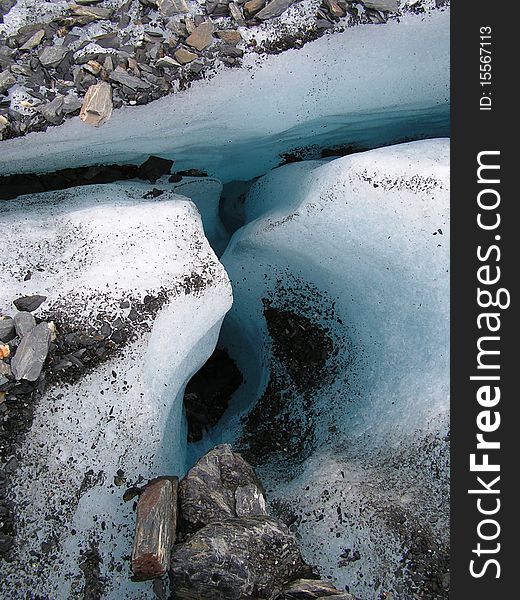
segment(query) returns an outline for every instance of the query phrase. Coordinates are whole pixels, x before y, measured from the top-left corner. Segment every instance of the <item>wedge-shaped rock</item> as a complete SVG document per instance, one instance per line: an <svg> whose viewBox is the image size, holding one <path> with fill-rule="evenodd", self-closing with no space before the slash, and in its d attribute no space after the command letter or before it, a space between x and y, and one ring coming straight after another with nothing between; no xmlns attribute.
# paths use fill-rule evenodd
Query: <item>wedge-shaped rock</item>
<svg viewBox="0 0 520 600"><path fill-rule="evenodd" d="M81 6L72 4L69 9L73 16L90 18L92 20L107 20L112 16L113 10L108 8L89 6Z"/></svg>
<svg viewBox="0 0 520 600"><path fill-rule="evenodd" d="M210 22L203 22L195 28L195 29L191 34L186 40L186 43L190 46L195 48L200 51L204 50L206 48L212 44L214 40L213 35L215 29L214 25Z"/></svg>
<svg viewBox="0 0 520 600"><path fill-rule="evenodd" d="M113 108L112 99L112 91L110 85L104 81L89 87L85 96L80 112L80 116L81 120L90 125L98 127L104 124L111 116Z"/></svg>
<svg viewBox="0 0 520 600"><path fill-rule="evenodd" d="M292 579L304 566L295 538L284 524L266 517L248 517L244 518L228 519L208 525L196 533L185 543L176 545L172 553L170 575L171 589L173 597L179 599L229 600L270 599L277 597L284 584Z"/></svg>
<svg viewBox="0 0 520 600"><path fill-rule="evenodd" d="M295 0L272 0L266 7L261 10L255 15L258 19L262 20L266 20L277 17L283 14L287 9L293 2Z"/></svg>
<svg viewBox="0 0 520 600"><path fill-rule="evenodd" d="M40 323L25 335L22 340L11 363L12 372L16 380L24 379L30 381L36 381L40 375L50 347L51 339L51 331L48 323Z"/></svg>
<svg viewBox="0 0 520 600"><path fill-rule="evenodd" d="M175 541L177 518L177 501L178 481L177 477L162 477L149 482L140 496L137 508L136 529L132 559L132 569L134 576L141 580L158 577L167 572L170 560L171 549Z"/></svg>
<svg viewBox="0 0 520 600"><path fill-rule="evenodd" d="M231 447L226 444L216 447L199 460L180 483L179 492L181 515L181 527L188 531L194 531L211 522L225 518L237 516L236 503L237 489L241 514L266 514L265 507L265 498L262 485L251 466L238 454L232 451Z"/></svg>

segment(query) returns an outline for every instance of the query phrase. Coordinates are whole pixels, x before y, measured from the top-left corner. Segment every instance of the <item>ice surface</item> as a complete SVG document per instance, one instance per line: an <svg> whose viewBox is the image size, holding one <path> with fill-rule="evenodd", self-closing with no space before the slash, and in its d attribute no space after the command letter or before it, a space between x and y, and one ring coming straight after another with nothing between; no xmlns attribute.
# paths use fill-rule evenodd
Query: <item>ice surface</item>
<svg viewBox="0 0 520 600"><path fill-rule="evenodd" d="M19 466L12 489L17 517L17 539L14 563L3 563L0 590L22 589L47 598L65 598L82 596L81 553L94 544L102 555L101 576L106 578L106 598L149 598L149 587L130 583L126 555L130 554L135 518L131 502L122 502L125 488L163 473L182 474L186 471L186 433L182 402L185 383L205 362L215 347L222 319L233 301L229 280L205 238L197 208L186 198L168 191L157 200L141 199L151 187L137 182L86 187L31 196L0 203L0 222L11 249L0 258L0 311L13 313L12 299L37 292L49 297L36 314L44 317L60 310L70 324L79 328L89 323L127 317L132 307L146 296L164 292L168 298L155 318L149 316L149 327L135 325L135 337L109 359L73 383L50 387L37 408L31 430L19 451ZM115 485L114 476L120 468L126 480L122 488ZM124 309L119 304L127 299L132 305ZM33 271L32 279L24 281L26 271ZM198 282L194 288L186 287L187 280ZM41 555L43 541L50 550Z"/></svg>
<svg viewBox="0 0 520 600"><path fill-rule="evenodd" d="M400 558L419 540L427 539L436 560L447 542L448 451L445 438L448 430L449 349L449 140L439 139L383 148L327 162L317 161L290 164L271 172L253 185L245 203L249 224L235 233L222 259L233 284L235 302L224 323L222 340L243 372L245 381L225 419L206 441L190 450L197 453L217 440L240 441L243 425L240 418L265 389L272 357L266 329L262 299L269 298L282 309L296 310L330 330L337 353L328 359L333 377L313 391L311 407L303 416L312 433L308 461L292 460L282 447L259 466L273 504L298 516L297 524L307 559L317 562L322 572L364 599L377 598L380 591L391 591L399 598L404 575L398 571ZM283 396L285 405L299 413L298 395L288 381ZM341 555L347 549L360 551L360 560L345 563ZM301 414L291 415L301 423Z"/></svg>
<svg viewBox="0 0 520 600"><path fill-rule="evenodd" d="M449 11L436 11L423 15L408 14L383 26L358 26L307 44L304 48L265 58L249 56L244 60L244 68L223 71L211 80L194 83L191 89L140 107L127 107L115 112L109 122L99 129L89 128L76 117L57 128L0 143L0 172L40 172L95 163L140 162L152 153L175 159L175 169L199 168L225 182L238 179L249 180L280 164L279 155L297 147L312 145L323 147L349 144L365 147L375 147L407 138L442 136L448 134L449 70Z"/></svg>

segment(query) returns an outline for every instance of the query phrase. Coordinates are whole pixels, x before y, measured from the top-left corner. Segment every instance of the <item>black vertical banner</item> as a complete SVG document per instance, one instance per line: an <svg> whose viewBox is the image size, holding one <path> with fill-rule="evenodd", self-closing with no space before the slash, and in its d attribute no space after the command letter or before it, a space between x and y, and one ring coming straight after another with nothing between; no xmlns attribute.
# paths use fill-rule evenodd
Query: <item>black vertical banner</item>
<svg viewBox="0 0 520 600"><path fill-rule="evenodd" d="M452 377L451 413L452 417L452 551L451 598L478 600L517 597L516 582L519 572L516 544L519 500L517 487L520 434L517 410L519 396L515 378L520 376L519 352L514 350L519 332L516 313L517 295L513 287L520 272L520 240L515 217L519 203L518 193L511 184L519 168L512 165L520 152L511 149L519 129L514 41L511 15L507 15L502 3L455 0L452 4L451 55L452 65L452 108L451 201L452 223L451 273L452 339L451 351Z"/></svg>

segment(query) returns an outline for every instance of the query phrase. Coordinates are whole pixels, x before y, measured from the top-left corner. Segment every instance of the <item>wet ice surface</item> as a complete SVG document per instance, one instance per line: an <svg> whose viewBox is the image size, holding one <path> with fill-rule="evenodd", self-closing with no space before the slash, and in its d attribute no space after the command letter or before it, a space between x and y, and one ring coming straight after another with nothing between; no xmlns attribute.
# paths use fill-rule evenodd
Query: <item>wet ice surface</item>
<svg viewBox="0 0 520 600"><path fill-rule="evenodd" d="M49 297L36 314L50 319L57 314L73 329L83 330L90 325L126 320L133 307L140 306L146 296L160 296L163 302L156 315L138 314L133 323L133 335L110 359L88 370L80 380L51 386L37 407L32 427L18 453L19 468L12 483L17 529L13 563L2 562L2 587L6 592L18 588L50 598L66 598L81 595L85 582L81 567L87 551L99 553L106 598L146 597L146 587L130 583L129 565L124 557L129 553L134 526L132 503L121 500L125 489L162 473L186 471L186 427L182 412L182 395L185 383L208 359L216 343L222 319L232 302L228 277L205 239L198 210L189 199L168 192L154 202L141 198L150 187L136 182L87 187L26 197L0 204L0 219L15 254L4 255L0 271L0 308L12 312L11 301L21 295L37 291ZM27 282L23 278L28 269L35 273Z"/></svg>
<svg viewBox="0 0 520 600"><path fill-rule="evenodd" d="M259 468L273 506L296 525L307 560L315 561L323 574L365 599L387 590L405 599L413 588L408 571L433 572L434 585L440 585L447 572L448 516L448 462L449 234L449 140L441 139L393 146L326 162L313 161L280 167L254 184L245 202L249 224L235 233L222 259L234 287L234 304L225 321L221 338L246 379L222 423L205 439L208 446L221 439L237 443ZM328 361L323 367L314 357L296 359L282 349L284 330L266 322L265 298L278 310L295 345L298 325L305 329L301 340L320 346ZM263 397L266 407L279 403L278 411L246 415L252 398ZM322 328L321 340L309 323ZM334 350L329 351L327 339L333 340ZM200 453L203 443L191 448ZM428 590L429 581L418 584Z"/></svg>

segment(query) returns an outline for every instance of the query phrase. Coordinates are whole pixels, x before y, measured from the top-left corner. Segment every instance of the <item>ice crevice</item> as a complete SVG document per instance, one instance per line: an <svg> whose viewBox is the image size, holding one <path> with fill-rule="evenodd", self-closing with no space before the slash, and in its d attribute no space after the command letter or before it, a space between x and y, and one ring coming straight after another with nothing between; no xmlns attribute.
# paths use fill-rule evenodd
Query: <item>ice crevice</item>
<svg viewBox="0 0 520 600"><path fill-rule="evenodd" d="M37 292L48 296L37 317L63 316L77 329L120 322L137 326L119 350L79 379L53 384L36 409L32 426L23 443L12 493L18 515L20 544L14 562L0 566L3 584L28 586L35 594L56 598L81 597L85 583L80 566L89 547L102 557L103 598L149 598L149 585L130 582L127 561L134 523L132 504L121 500L124 489L162 473L182 475L209 447L228 441L254 464L266 486L272 510L297 532L306 559L336 584L367 600L385 593L407 600L414 585L442 587L448 574L448 262L449 256L448 11L406 16L377 29L360 27L307 44L304 48L250 64L145 107L121 109L101 130L87 129L76 119L56 129L1 143L0 168L4 174L54 170L91 164L139 163L151 153L175 160L175 169L200 169L209 177L184 177L180 183L159 180L160 197L144 199L151 186L134 181L37 194L0 204L0 217L12 243L15 259L4 254L0 271L0 311L8 314L14 297ZM221 419L198 441L188 444L183 401L185 386L217 347L225 349L244 377ZM225 184L256 179L243 198L244 225L230 234L222 224L217 203ZM319 158L320 150L341 147L358 151L350 156ZM311 159L278 166L287 152ZM47 557L34 569L33 552L40 553L43 543Z"/></svg>

